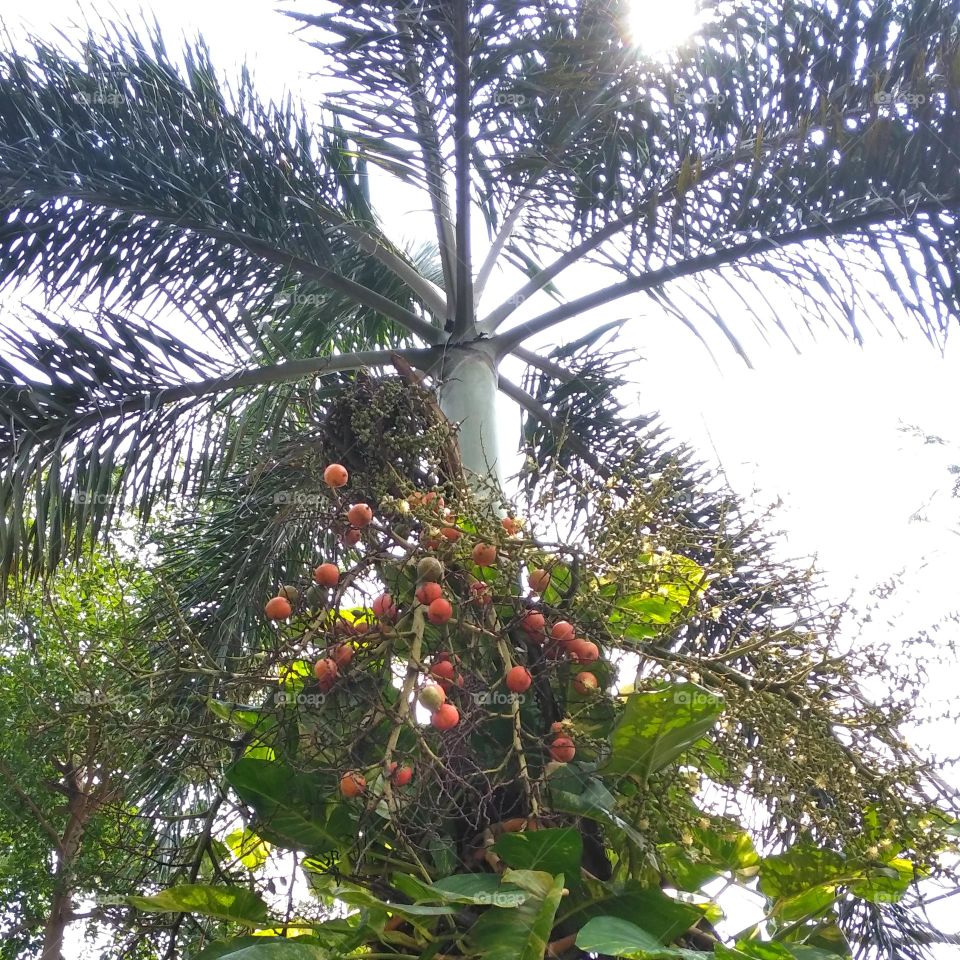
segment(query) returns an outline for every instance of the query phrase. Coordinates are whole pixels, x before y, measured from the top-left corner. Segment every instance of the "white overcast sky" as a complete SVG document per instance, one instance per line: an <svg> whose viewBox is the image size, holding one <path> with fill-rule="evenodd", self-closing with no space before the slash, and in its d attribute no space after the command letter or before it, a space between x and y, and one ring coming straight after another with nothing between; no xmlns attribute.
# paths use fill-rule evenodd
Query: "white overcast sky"
<svg viewBox="0 0 960 960"><path fill-rule="evenodd" d="M878 320L882 336L863 323L868 341L860 348L826 327L811 340L781 293L782 319L794 332L801 354L773 334L769 345L750 332L753 324L732 305L727 322L745 341L755 369L751 370L711 333L718 364L679 323L641 299L614 304L597 318L630 317L625 338L643 358L634 371L639 411L659 410L675 437L691 443L706 460L721 464L732 486L761 507L782 499L776 525L785 531L784 553L793 556L817 555L832 594L841 599L853 591L862 599L874 585L903 570L906 584L883 611L897 622L898 631L928 626L957 607L956 575L960 567L960 501L951 499L949 465L960 462L960 350L951 342L943 355L905 324L906 340ZM217 63L228 72L244 58L252 66L262 94L277 96L285 87L303 93L309 105L315 88L306 77L319 55L290 34L293 22L275 12L271 3L212 0L164 0L153 8L173 48L181 34L203 34ZM16 36L24 22L46 37L88 17L139 16L140 2L100 4L70 0L3 0L2 15ZM415 236L429 223L415 198L382 190L374 194L396 239ZM678 17L675 5L648 3L650 25L663 29ZM931 704L954 698L953 679L942 673L928 695ZM926 444L901 430L906 423L943 438L948 445ZM592 276L580 274L561 288L569 297L586 291ZM953 731L941 726L934 736L949 754ZM581 321L556 332L555 337L578 336L586 329ZM512 289L504 279L490 295L497 302ZM504 438L504 455L515 447L515 431ZM956 928L946 916L949 900L945 904L943 926ZM956 948L946 948L937 956L956 956Z"/></svg>

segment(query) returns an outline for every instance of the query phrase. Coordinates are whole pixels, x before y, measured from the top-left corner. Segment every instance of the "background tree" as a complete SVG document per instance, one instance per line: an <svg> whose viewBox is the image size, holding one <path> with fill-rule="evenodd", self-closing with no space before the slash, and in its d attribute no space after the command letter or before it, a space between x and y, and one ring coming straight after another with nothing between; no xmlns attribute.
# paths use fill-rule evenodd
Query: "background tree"
<svg viewBox="0 0 960 960"><path fill-rule="evenodd" d="M827 320L885 306L891 287L934 337L942 335L955 298L956 6L944 3L717 6L703 30L704 41L666 67L643 61L625 35L626 8L613 4L453 4L334 4L332 15L290 14L321 33L319 65L342 80L320 125L289 106L262 105L244 77L233 96L221 86L202 46L175 69L159 38L119 29L70 53L36 41L30 54L7 51L0 66L0 194L7 216L0 238L0 273L9 282L33 280L71 302L95 292L103 302L88 324L32 313L29 329L7 331L2 394L5 524L0 534L3 571L16 579L52 569L133 504L143 519L163 500L186 495L198 509L161 547L183 619L222 669L262 649L277 663L255 599L299 575L310 556L331 554L344 521L316 500L322 468L335 451L355 476L350 492L382 508L411 490L439 487L477 530L488 531L498 490L495 390L503 390L525 410L529 492L547 484L556 503L614 522L592 481L605 480L622 500L624 544L641 531L661 532L633 503L644 483L658 483L666 463L621 442L624 420L614 401L615 376L594 349L601 330L544 358L523 345L556 324L640 291L692 323L694 306L722 324L705 287L710 277L751 293L744 307L768 323L751 278L770 275L798 292L811 313ZM436 223L436 246L409 252L392 243L370 204L366 175L372 164L424 190ZM744 607L734 579L714 621L695 603L682 603L687 632L669 615L657 630L723 658L756 607ZM590 261L614 270L610 285L538 313L566 269ZM724 561L715 538L722 507L688 503L703 540L672 551L705 569ZM457 454L446 440L428 457L442 423L412 382L411 368L429 376L443 413L459 426ZM499 263L518 267L530 279L493 309L482 298ZM176 332L165 331L146 310L154 298L179 312ZM385 546L367 542L371 584L388 576ZM507 355L530 365L524 388L497 374ZM482 258L471 252L474 215L482 217L491 238ZM337 376L337 371L399 369L399 380ZM460 460L487 503L470 501L459 477ZM155 757L180 755L184 737L155 742ZM158 595L151 625L170 624L168 597ZM738 727L753 751L776 737ZM527 876L527 893L544 903L554 895ZM196 677L178 691L198 711ZM889 286L853 283L870 269ZM526 543L510 557L515 580ZM385 664L411 651L389 649Z"/></svg>

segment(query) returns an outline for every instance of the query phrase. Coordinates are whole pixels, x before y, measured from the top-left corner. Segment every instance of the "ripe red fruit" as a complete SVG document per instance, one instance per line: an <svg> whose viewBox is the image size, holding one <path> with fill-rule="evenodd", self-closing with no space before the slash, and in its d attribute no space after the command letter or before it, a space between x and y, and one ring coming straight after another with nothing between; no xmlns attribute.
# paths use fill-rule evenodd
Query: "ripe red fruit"
<svg viewBox="0 0 960 960"><path fill-rule="evenodd" d="M441 535L447 540L451 542L455 542L460 539L462 534L460 530L456 528L448 526L441 528Z"/></svg>
<svg viewBox="0 0 960 960"><path fill-rule="evenodd" d="M568 643L574 640L575 636L575 629L572 624L567 621L558 621L552 627L550 631L551 638L562 643Z"/></svg>
<svg viewBox="0 0 960 960"><path fill-rule="evenodd" d="M443 703L434 713L431 719L431 723L437 730L447 730L456 726L459 722L460 717L459 712L453 704L447 703Z"/></svg>
<svg viewBox="0 0 960 960"><path fill-rule="evenodd" d="M455 666L451 660L447 659L434 663L431 668L431 672L434 677L449 681L453 681L455 674Z"/></svg>
<svg viewBox="0 0 960 960"><path fill-rule="evenodd" d="M287 598L283 596L275 596L269 600L265 606L265 613L268 618L275 620L281 620L290 617L292 613L292 608L291 604Z"/></svg>
<svg viewBox="0 0 960 960"><path fill-rule="evenodd" d="M582 664L594 663L599 657L599 649L597 645L590 641L582 639L575 639L567 647L569 653L574 662Z"/></svg>
<svg viewBox="0 0 960 960"><path fill-rule="evenodd" d="M346 530L343 535L343 541L348 546L354 546L361 540L361 533L359 529L353 528L351 527Z"/></svg>
<svg viewBox="0 0 960 960"><path fill-rule="evenodd" d="M332 588L337 586L339 579L340 572L337 566L332 563L323 563L316 567L313 572L313 577L316 583L322 586Z"/></svg>
<svg viewBox="0 0 960 960"><path fill-rule="evenodd" d="M358 503L351 506L347 513L347 520L353 527L360 528L366 527L372 522L373 516L373 512L370 506L365 503Z"/></svg>
<svg viewBox="0 0 960 960"><path fill-rule="evenodd" d="M547 571L541 568L537 568L528 573L528 582L531 590L539 594L544 593L550 584L551 580L551 574Z"/></svg>
<svg viewBox="0 0 960 960"><path fill-rule="evenodd" d="M478 543L472 550L472 559L478 566L487 567L491 566L496 562L497 554L497 550L494 545L482 543Z"/></svg>
<svg viewBox="0 0 960 960"><path fill-rule="evenodd" d="M344 486L348 482L349 476L348 472L344 466L334 462L326 467L323 474L323 480L331 488L336 489Z"/></svg>
<svg viewBox="0 0 960 960"><path fill-rule="evenodd" d="M340 643L332 649L332 657L339 671L346 670L352 661L354 654L354 648L350 645L346 643Z"/></svg>
<svg viewBox="0 0 960 960"><path fill-rule="evenodd" d="M475 581L471 586L472 598L475 603L480 606L486 606L490 604L492 600L492 596L489 585L481 581Z"/></svg>
<svg viewBox="0 0 960 960"><path fill-rule="evenodd" d="M340 791L343 796L350 799L356 798L363 794L366 788L366 782L364 777L360 774L354 771L349 771L343 775L340 781Z"/></svg>
<svg viewBox="0 0 960 960"><path fill-rule="evenodd" d="M501 520L501 525L508 535L514 535L520 532L522 528L520 523L517 519L510 517L506 517Z"/></svg>
<svg viewBox="0 0 960 960"><path fill-rule="evenodd" d="M433 582L429 582L422 585L416 592L416 597L421 604L428 606L438 599L442 597L442 589L439 583Z"/></svg>
<svg viewBox="0 0 960 960"><path fill-rule="evenodd" d="M405 786L411 781L413 774L413 770L411 766L407 765L403 765L398 767L396 763L391 763L391 779L394 786L401 787Z"/></svg>
<svg viewBox="0 0 960 960"><path fill-rule="evenodd" d="M396 615L396 609L392 597L389 593L383 593L372 601L371 609L376 618L390 620Z"/></svg>
<svg viewBox="0 0 960 960"><path fill-rule="evenodd" d="M558 735L562 735L564 728L562 722L558 721L552 723L550 728L551 732Z"/></svg>
<svg viewBox="0 0 960 960"><path fill-rule="evenodd" d="M545 627L545 619L543 615L537 611L528 610L521 616L520 623L523 629L529 634L542 634Z"/></svg>
<svg viewBox="0 0 960 960"><path fill-rule="evenodd" d="M521 665L517 665L507 672L506 677L506 686L511 692L519 694L527 691L530 687L532 683L532 677L527 668Z"/></svg>
<svg viewBox="0 0 960 960"><path fill-rule="evenodd" d="M561 736L554 739L550 747L550 754L552 759L559 763L566 763L572 761L575 755L575 746L573 741L569 737Z"/></svg>
<svg viewBox="0 0 960 960"><path fill-rule="evenodd" d="M444 499L435 491L429 491L424 493L418 492L414 492L406 498L411 507L432 507L439 511L443 509L444 505Z"/></svg>
<svg viewBox="0 0 960 960"><path fill-rule="evenodd" d="M434 711L440 707L446 700L446 695L442 687L437 684L428 684L421 689L418 699L421 705L430 711Z"/></svg>
<svg viewBox="0 0 960 960"><path fill-rule="evenodd" d="M428 607L427 613L427 617L430 622L435 625L440 625L449 621L453 613L453 608L449 601L442 597L440 597L431 602Z"/></svg>
<svg viewBox="0 0 960 960"><path fill-rule="evenodd" d="M584 695L591 693L597 689L599 685L595 675L585 671L578 674L573 681L573 686L577 693Z"/></svg>
<svg viewBox="0 0 960 960"><path fill-rule="evenodd" d="M335 660L329 657L318 660L314 667L314 673L322 689L326 690L330 688L337 678L339 672L337 664Z"/></svg>

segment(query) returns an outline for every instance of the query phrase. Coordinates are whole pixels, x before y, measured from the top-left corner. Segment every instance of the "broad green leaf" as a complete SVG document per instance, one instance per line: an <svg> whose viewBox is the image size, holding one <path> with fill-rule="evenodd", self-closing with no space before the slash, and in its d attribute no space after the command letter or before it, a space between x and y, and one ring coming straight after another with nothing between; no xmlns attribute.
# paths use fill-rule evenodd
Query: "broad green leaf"
<svg viewBox="0 0 960 960"><path fill-rule="evenodd" d="M592 919L581 928L576 939L576 946L586 952L626 958L633 960L659 960L663 958L690 958L694 960L703 960L712 955L701 952L666 946L649 932L624 919L613 916L599 916Z"/></svg>
<svg viewBox="0 0 960 960"><path fill-rule="evenodd" d="M721 944L717 944L714 949L714 957L718 960L792 960L790 954L780 945L767 942L760 942L756 943L739 941L734 948Z"/></svg>
<svg viewBox="0 0 960 960"><path fill-rule="evenodd" d="M661 945L670 943L697 921L703 914L698 907L677 901L655 888L645 888L631 881L626 883L609 883L600 885L591 897L565 904L559 919L566 922L572 920L582 924L596 917L616 917L631 922L641 918L646 932L652 934Z"/></svg>
<svg viewBox="0 0 960 960"><path fill-rule="evenodd" d="M714 954L717 960L793 960L792 956L785 946L772 942L749 941L741 940L733 947L718 944L715 948Z"/></svg>
<svg viewBox="0 0 960 960"><path fill-rule="evenodd" d="M217 887L199 884L183 884L150 896L131 896L128 901L132 907L149 912L166 913L176 913L185 912L199 914L255 928L270 924L266 904L257 894L243 888Z"/></svg>
<svg viewBox="0 0 960 960"><path fill-rule="evenodd" d="M848 956L845 952L843 955L821 948L804 945L766 941L755 941L739 940L733 948L718 944L715 949L715 957L719 960L840 960L840 956Z"/></svg>
<svg viewBox="0 0 960 960"><path fill-rule="evenodd" d="M520 906L528 897L527 892L501 882L501 878L493 874L460 874L445 878L432 885L424 883L416 878L406 874L397 874L392 878L396 889L418 902L435 902L451 904L492 905L507 907Z"/></svg>
<svg viewBox="0 0 960 960"><path fill-rule="evenodd" d="M224 839L234 856L249 870L254 870L258 868L266 861L270 851L270 845L265 842L255 833L245 828L230 832Z"/></svg>
<svg viewBox="0 0 960 960"><path fill-rule="evenodd" d="M308 941L301 937L293 938L271 938L245 937L223 944L213 944L197 956L195 960L331 960L336 954L323 945L318 945L312 937Z"/></svg>
<svg viewBox="0 0 960 960"><path fill-rule="evenodd" d="M794 846L784 854L768 857L761 861L759 889L775 901L771 914L784 921L793 921L820 914L834 902L840 886L851 887L861 881L867 881L867 892L874 891L875 896L894 895L898 888L910 882L902 877L898 869L881 865L866 865L861 861L851 860L837 852L819 848L805 843ZM879 885L883 880L889 883L889 894L885 894Z"/></svg>
<svg viewBox="0 0 960 960"><path fill-rule="evenodd" d="M242 799L254 808L258 816L256 831L264 839L283 847L297 849L313 854L336 850L354 838L354 828L349 805L337 801L333 786L310 775L298 774L284 764L245 757L233 764L227 771L227 780ZM330 798L324 803L324 793Z"/></svg>
<svg viewBox="0 0 960 960"><path fill-rule="evenodd" d="M531 871L507 871L504 875L504 879L534 894L519 906L512 908L493 908L484 912L467 934L467 943L486 960L543 960L564 886L563 876L553 877L548 874Z"/></svg>
<svg viewBox="0 0 960 960"><path fill-rule="evenodd" d="M579 875L582 855L582 842L579 831L572 828L558 828L502 834L493 847L493 851L512 868L538 870L552 874Z"/></svg>
<svg viewBox="0 0 960 960"><path fill-rule="evenodd" d="M803 843L795 845L785 853L764 858L761 862L759 887L762 892L774 899L794 896L829 881L838 881L851 873L851 865L842 854Z"/></svg>
<svg viewBox="0 0 960 960"><path fill-rule="evenodd" d="M707 882L726 872L756 871L761 860L748 833L742 831L724 831L720 829L693 827L691 831L694 841L690 847L675 843L662 844L658 846L658 856L677 888L689 892L695 892Z"/></svg>
<svg viewBox="0 0 960 960"><path fill-rule="evenodd" d="M380 899L365 889L353 884L344 884L330 887L330 895L344 903L355 906L373 908L384 913L398 914L415 921L420 918L447 915L454 913L455 909L448 905L435 906L419 904L405 904L397 901Z"/></svg>
<svg viewBox="0 0 960 960"><path fill-rule="evenodd" d="M644 837L615 812L616 799L599 779L589 778L584 781L570 778L553 777L550 782L551 808L556 811L572 813L605 823L619 830L631 839L634 843L641 844L645 842Z"/></svg>
<svg viewBox="0 0 960 960"><path fill-rule="evenodd" d="M245 732L257 732L262 734L276 725L276 718L268 713L263 713L257 709L209 698L207 701L208 707L214 715L233 724Z"/></svg>
<svg viewBox="0 0 960 960"><path fill-rule="evenodd" d="M722 711L722 698L692 683L682 683L668 686L654 692L628 695L625 711L610 736L611 753L603 768L603 773L629 775L644 780L676 759L710 729Z"/></svg>
<svg viewBox="0 0 960 960"><path fill-rule="evenodd" d="M432 859L438 873L445 876L454 873L460 864L455 843L448 837L433 834L428 841L428 848Z"/></svg>
<svg viewBox="0 0 960 960"><path fill-rule="evenodd" d="M865 879L850 884L848 890L853 895L874 903L883 903L898 902L918 876L915 866L909 859L896 858L882 865L870 866L865 871Z"/></svg>

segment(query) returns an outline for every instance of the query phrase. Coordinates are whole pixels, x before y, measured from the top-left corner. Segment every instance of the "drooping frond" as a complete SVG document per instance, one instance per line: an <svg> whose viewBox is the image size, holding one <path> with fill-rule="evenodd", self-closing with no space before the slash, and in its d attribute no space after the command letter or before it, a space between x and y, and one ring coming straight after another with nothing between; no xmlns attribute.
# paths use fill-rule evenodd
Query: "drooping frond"
<svg viewBox="0 0 960 960"><path fill-rule="evenodd" d="M769 276L789 284L806 323L835 322L858 338L866 313L896 322L911 314L931 340L940 341L956 306L960 259L956 221L960 200L956 178L960 153L957 63L960 8L955 0L899 0L892 2L715 3L707 7L698 37L664 62L650 59L636 45L630 3L554 1L535 5L513 2L470 5L470 86L474 193L499 253L522 270L552 248L558 259L483 321L490 333L518 304L571 264L589 258L622 274L625 281L561 307L519 331L522 336L631 292L653 293L675 311L713 319L738 350L740 346L715 292L727 282L737 308L765 327L781 323L776 310L746 287ZM365 144L390 144L390 163L429 186L432 162L453 170L456 96L456 5L437 2L344 3L321 15L290 11L291 17L323 31L316 42L329 56L321 66L341 82L330 99ZM880 281L866 285L854 281L867 270Z"/></svg>
<svg viewBox="0 0 960 960"><path fill-rule="evenodd" d="M246 366L238 368L218 351L213 336L190 345L147 319L105 310L87 325L69 324L36 310L30 313L29 333L6 323L0 331L0 503L5 520L0 532L0 572L5 583L9 573L51 569L66 555L76 555L86 541L106 532L114 516L133 509L145 523L156 505L187 497L192 502L248 454L249 444L265 438L267 449L293 393L325 372L391 364L391 351L365 351L347 354L304 347L303 338L287 343L269 327L261 331L262 340L280 343L274 354L301 359L271 360L264 349L252 349ZM416 363L417 350L406 353Z"/></svg>
<svg viewBox="0 0 960 960"><path fill-rule="evenodd" d="M202 43L186 50L184 68L175 67L157 30L145 40L133 29L116 28L108 38L91 38L73 55L35 39L30 53L0 52L0 205L5 221L0 228L0 284L31 280L57 296L96 294L115 306L161 294L169 300L200 290L218 304L259 301L279 285L309 285L301 294L309 299L319 289L337 291L371 313L374 339L404 342L413 330L429 341L437 334L425 317L420 293L434 302L437 288L422 278L411 260L382 236L369 205L364 167L341 136L315 129L291 100L280 106L258 100L245 71L234 94L222 85ZM220 329L221 338L232 341L232 330Z"/></svg>
<svg viewBox="0 0 960 960"><path fill-rule="evenodd" d="M960 42L957 3L904 0L898 3L718 4L710 9L700 39L666 63L624 63L619 79L631 87L619 106L612 106L580 162L593 180L558 204L564 185L544 180L530 205L518 239L542 254L545 236L557 255L555 263L519 292L525 296L583 257L611 267L626 278L517 328L523 336L631 292L647 292L687 319L712 318L739 352L740 346L728 322L731 309L790 334L764 292L783 282L806 324L835 323L858 339L870 316L898 323L911 315L930 339L940 342L956 309L960 266L957 225L960 202L956 174L960 161L957 58ZM492 312L490 322L502 322L522 296ZM612 16L606 28L612 48L621 24Z"/></svg>

